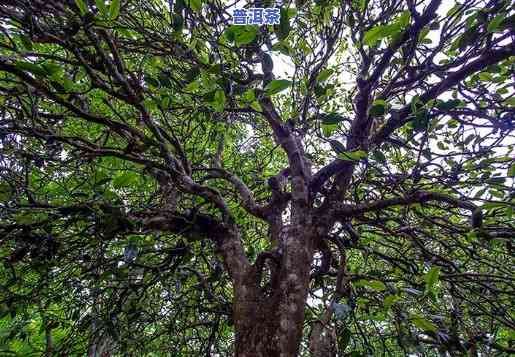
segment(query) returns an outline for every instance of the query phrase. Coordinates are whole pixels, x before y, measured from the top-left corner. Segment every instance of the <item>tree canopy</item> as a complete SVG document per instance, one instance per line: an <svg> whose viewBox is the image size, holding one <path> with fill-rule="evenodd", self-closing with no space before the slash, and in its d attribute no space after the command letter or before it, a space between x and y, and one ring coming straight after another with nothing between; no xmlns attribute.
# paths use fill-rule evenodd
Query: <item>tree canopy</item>
<svg viewBox="0 0 515 357"><path fill-rule="evenodd" d="M231 25L230 18L237 1L206 0L0 0L0 354L7 356L234 356L244 357L345 356L505 356L515 352L514 206L515 82L515 13L510 0L384 0L246 1L245 8L280 7L280 22L276 25Z"/></svg>

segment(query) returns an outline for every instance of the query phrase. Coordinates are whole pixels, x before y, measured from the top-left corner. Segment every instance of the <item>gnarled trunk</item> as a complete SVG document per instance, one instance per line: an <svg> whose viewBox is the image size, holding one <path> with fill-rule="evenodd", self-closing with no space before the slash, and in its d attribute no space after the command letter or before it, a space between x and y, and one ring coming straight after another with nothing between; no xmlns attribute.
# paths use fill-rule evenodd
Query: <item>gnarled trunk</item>
<svg viewBox="0 0 515 357"><path fill-rule="evenodd" d="M298 226L289 228L282 238L281 251L276 277L272 277L272 289L270 294L266 296L260 287L256 270L252 270L240 285L235 287L234 316L236 335L236 357L292 357L297 356L302 335L305 305L308 293L309 277L313 253L313 240L309 228Z"/></svg>

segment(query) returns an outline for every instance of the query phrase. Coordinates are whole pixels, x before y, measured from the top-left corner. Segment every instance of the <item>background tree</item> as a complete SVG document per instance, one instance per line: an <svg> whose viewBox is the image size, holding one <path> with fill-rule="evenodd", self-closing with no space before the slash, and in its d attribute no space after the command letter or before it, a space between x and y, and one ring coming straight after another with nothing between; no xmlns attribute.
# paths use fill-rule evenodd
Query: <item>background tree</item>
<svg viewBox="0 0 515 357"><path fill-rule="evenodd" d="M4 0L0 2L0 130L1 348L4 355L177 356L257 356L504 355L514 352L513 206L514 82L514 15L511 1L384 0L284 2L279 26L229 26L231 3L211 0L60 0ZM249 2L245 6L273 6L272 1Z"/></svg>

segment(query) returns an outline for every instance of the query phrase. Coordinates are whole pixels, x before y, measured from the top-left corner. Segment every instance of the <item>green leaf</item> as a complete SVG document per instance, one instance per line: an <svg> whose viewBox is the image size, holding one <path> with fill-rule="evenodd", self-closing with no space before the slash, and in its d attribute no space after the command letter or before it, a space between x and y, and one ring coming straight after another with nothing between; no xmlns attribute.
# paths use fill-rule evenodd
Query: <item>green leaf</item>
<svg viewBox="0 0 515 357"><path fill-rule="evenodd" d="M53 88L59 93L66 93L67 91L62 84L56 81L51 81L50 83Z"/></svg>
<svg viewBox="0 0 515 357"><path fill-rule="evenodd" d="M224 31L223 36L228 42L233 42L235 41L235 37L234 26L230 26Z"/></svg>
<svg viewBox="0 0 515 357"><path fill-rule="evenodd" d="M511 107L515 107L515 96L513 96L511 97L506 99L503 103L508 106Z"/></svg>
<svg viewBox="0 0 515 357"><path fill-rule="evenodd" d="M425 39L425 38L428 34L430 32L430 28L426 26L420 32L418 36L418 41L420 42Z"/></svg>
<svg viewBox="0 0 515 357"><path fill-rule="evenodd" d="M290 56L290 50L286 42L284 41L283 41L275 43L272 47L272 51L277 51L286 56Z"/></svg>
<svg viewBox="0 0 515 357"><path fill-rule="evenodd" d="M104 0L95 0L95 3L100 12L102 16L106 16L107 14L107 8Z"/></svg>
<svg viewBox="0 0 515 357"><path fill-rule="evenodd" d="M225 104L226 99L225 94L223 90L219 89L214 93L214 99L212 103L213 108L218 112L223 112Z"/></svg>
<svg viewBox="0 0 515 357"><path fill-rule="evenodd" d="M222 64L215 64L211 66L210 67L208 70L209 73L218 74L218 75L221 74L222 70ZM189 80L190 82L193 78Z"/></svg>
<svg viewBox="0 0 515 357"><path fill-rule="evenodd" d="M345 161L358 161L360 160L368 157L368 154L364 151L358 150L356 151L348 152L344 152L338 155L338 158Z"/></svg>
<svg viewBox="0 0 515 357"><path fill-rule="evenodd" d="M33 50L33 46L32 42L29 37L22 35L21 34L20 39L22 43L24 48L29 51Z"/></svg>
<svg viewBox="0 0 515 357"><path fill-rule="evenodd" d="M410 104L411 111L414 115L423 105L423 103L420 99L418 95L416 95L412 100Z"/></svg>
<svg viewBox="0 0 515 357"><path fill-rule="evenodd" d="M84 16L88 11L88 9L86 4L84 0L75 0L75 3L79 10L81 15Z"/></svg>
<svg viewBox="0 0 515 357"><path fill-rule="evenodd" d="M6 202L10 199L12 195L12 191L10 186L9 185L4 183L0 183L0 202Z"/></svg>
<svg viewBox="0 0 515 357"><path fill-rule="evenodd" d="M291 86L292 82L290 80L286 80L282 79L284 80L273 80L266 86L265 90L268 95L273 95L278 93L286 89Z"/></svg>
<svg viewBox="0 0 515 357"><path fill-rule="evenodd" d="M325 96L327 89L327 87L325 87L317 83L316 84L314 89L315 95L317 98Z"/></svg>
<svg viewBox="0 0 515 357"><path fill-rule="evenodd" d="M351 283L356 287L368 287L374 289L372 290L382 291L386 290L386 288L385 284L380 281L376 280L366 280L362 279Z"/></svg>
<svg viewBox="0 0 515 357"><path fill-rule="evenodd" d="M368 3L368 0L358 0L359 6L359 10L362 12L364 12L367 7Z"/></svg>
<svg viewBox="0 0 515 357"><path fill-rule="evenodd" d="M145 74L144 79L147 84L149 84L154 87L158 88L160 85L159 81L155 78L149 75Z"/></svg>
<svg viewBox="0 0 515 357"><path fill-rule="evenodd" d="M243 100L247 102L251 102L255 100L256 98L255 94L255 90L253 89L249 89L243 93L242 98Z"/></svg>
<svg viewBox="0 0 515 357"><path fill-rule="evenodd" d="M192 10L196 12L200 12L202 8L202 0L189 0L189 5Z"/></svg>
<svg viewBox="0 0 515 357"><path fill-rule="evenodd" d="M402 37L402 32L400 31L396 31L391 37L390 35L390 39L389 43L393 45L399 43Z"/></svg>
<svg viewBox="0 0 515 357"><path fill-rule="evenodd" d="M513 162L510 166L508 170L507 175L509 177L515 177L515 162Z"/></svg>
<svg viewBox="0 0 515 357"><path fill-rule="evenodd" d="M383 25L384 26L378 26L374 27L366 32L363 39L365 45L369 46L369 47L373 46L379 41L388 35L386 29L387 31L387 27Z"/></svg>
<svg viewBox="0 0 515 357"><path fill-rule="evenodd" d="M135 174L131 172L124 172L115 176L113 179L112 183L114 188L121 188L127 186L132 182L133 182L135 178Z"/></svg>
<svg viewBox="0 0 515 357"><path fill-rule="evenodd" d="M382 291L386 290L386 287L384 283L380 281L375 281L375 280L373 281L369 281L368 284L369 287L377 291Z"/></svg>
<svg viewBox="0 0 515 357"><path fill-rule="evenodd" d="M33 215L29 214L20 213L15 215L14 218L17 224L25 225L29 225L35 223L33 222L37 221Z"/></svg>
<svg viewBox="0 0 515 357"><path fill-rule="evenodd" d="M97 181L94 182L94 186L101 186L111 181L111 177L103 177L101 178Z"/></svg>
<svg viewBox="0 0 515 357"><path fill-rule="evenodd" d="M163 71L158 74L158 80L160 84L164 87L171 88L172 86L172 82L169 75Z"/></svg>
<svg viewBox="0 0 515 357"><path fill-rule="evenodd" d="M287 9L281 8L280 13L280 22L278 26L276 28L276 33L279 40L283 40L287 38L289 34L291 29L289 21L289 17Z"/></svg>
<svg viewBox="0 0 515 357"><path fill-rule="evenodd" d="M330 113L326 114L321 114L320 116L322 120L322 124L337 124L344 121L345 119L346 118L337 113Z"/></svg>
<svg viewBox="0 0 515 357"><path fill-rule="evenodd" d="M454 119L450 119L447 123L447 126L450 128L455 128L459 126L459 122L458 121Z"/></svg>
<svg viewBox="0 0 515 357"><path fill-rule="evenodd" d="M440 267L434 266L425 274L426 290L428 291L433 289L439 278L440 271Z"/></svg>
<svg viewBox="0 0 515 357"><path fill-rule="evenodd" d="M250 105L252 109L253 109L260 112L262 111L262 108L259 102L255 101L253 101Z"/></svg>
<svg viewBox="0 0 515 357"><path fill-rule="evenodd" d="M462 5L458 3L452 7L452 8L447 11L446 16L446 17L450 17L455 15L462 7Z"/></svg>
<svg viewBox="0 0 515 357"><path fill-rule="evenodd" d="M46 62L41 65L48 75L52 76L53 75L60 72L62 68L62 66L54 63Z"/></svg>
<svg viewBox="0 0 515 357"><path fill-rule="evenodd" d="M455 108L461 105L462 101L458 99L451 99L453 100L443 101L438 101L436 105L437 108L441 110L450 110Z"/></svg>
<svg viewBox="0 0 515 357"><path fill-rule="evenodd" d="M451 50L455 50L459 48L459 49L463 51L464 50L469 46L475 43L477 39L477 33L478 29L476 25L466 31L459 37L455 40L451 46Z"/></svg>
<svg viewBox="0 0 515 357"><path fill-rule="evenodd" d="M401 29L403 29L407 27L410 23L411 16L410 11L406 10L404 11L403 11L397 22L399 25Z"/></svg>
<svg viewBox="0 0 515 357"><path fill-rule="evenodd" d="M492 81L493 77L491 73L486 72L482 72L478 74L478 78L482 81Z"/></svg>
<svg viewBox="0 0 515 357"><path fill-rule="evenodd" d="M188 70L185 74L185 79L188 83L191 82L197 78L200 74L200 69L197 67L192 67L192 68ZM214 65L209 69L210 73L220 74L220 70L221 66L219 63L218 65ZM171 82L170 79L170 73L168 72L167 71L166 76L167 80ZM161 72L164 73L164 72L165 71ZM210 72L213 71L215 72Z"/></svg>
<svg viewBox="0 0 515 357"><path fill-rule="evenodd" d="M30 72L35 75L40 76L47 76L48 73L47 73L46 69L39 65L30 62L24 61L18 61L14 63L14 65L17 69Z"/></svg>
<svg viewBox="0 0 515 357"><path fill-rule="evenodd" d="M337 338L338 347L341 349L339 350L343 352L348 345L350 341L351 336L351 332L350 329L346 328L340 333L338 333Z"/></svg>
<svg viewBox="0 0 515 357"><path fill-rule="evenodd" d="M364 44L370 47L375 46L377 42L387 37L396 35L402 31L402 29L398 23L387 25L381 25L374 27L366 32L363 39Z"/></svg>
<svg viewBox="0 0 515 357"><path fill-rule="evenodd" d="M325 137L329 137L337 130L338 126L337 124L323 124L321 125L323 134Z"/></svg>
<svg viewBox="0 0 515 357"><path fill-rule="evenodd" d="M387 103L383 100L374 100L369 110L369 114L373 117L382 116L386 114L387 107Z"/></svg>
<svg viewBox="0 0 515 357"><path fill-rule="evenodd" d="M118 16L120 12L120 0L112 0L109 7L109 17L111 20L115 20Z"/></svg>
<svg viewBox="0 0 515 357"><path fill-rule="evenodd" d="M170 96L166 96L162 97L161 102L161 106L164 108L162 109L167 109L169 108L171 99Z"/></svg>
<svg viewBox="0 0 515 357"><path fill-rule="evenodd" d="M383 305L387 308L389 308L398 301L402 300L400 299L402 298L397 295L388 295L384 300Z"/></svg>
<svg viewBox="0 0 515 357"><path fill-rule="evenodd" d="M200 88L199 82L197 81L193 81L185 86L184 89L188 92L194 92Z"/></svg>
<svg viewBox="0 0 515 357"><path fill-rule="evenodd" d="M226 37L229 41L229 39L233 39L234 43L239 46L252 43L255 39L259 31L259 26L249 25L241 26L231 25L226 32Z"/></svg>
<svg viewBox="0 0 515 357"><path fill-rule="evenodd" d="M73 90L75 85L75 82L74 82L68 78L67 77L63 77L60 82L64 88L65 90L65 91L69 92Z"/></svg>
<svg viewBox="0 0 515 357"><path fill-rule="evenodd" d="M332 75L333 71L332 69L324 69L318 74L317 78L316 78L318 82L323 82L329 78Z"/></svg>
<svg viewBox="0 0 515 357"><path fill-rule="evenodd" d="M500 14L496 16L489 22L489 23L487 27L487 31L491 33L498 32L499 32L502 30L502 26L501 25L505 18L506 18L506 14Z"/></svg>
<svg viewBox="0 0 515 357"><path fill-rule="evenodd" d="M435 324L428 320L420 316L416 315L414 316L413 316L411 320L414 325L418 328L422 330L427 331L435 332L439 329L438 328Z"/></svg>
<svg viewBox="0 0 515 357"><path fill-rule="evenodd" d="M307 41L302 37L301 37L298 42L297 47L298 48L305 54L303 55L308 55L312 53L313 51L313 49L309 46Z"/></svg>
<svg viewBox="0 0 515 357"><path fill-rule="evenodd" d="M415 131L421 131L427 129L429 123L429 119L428 110L424 106L424 104L417 95L412 100L410 105L411 107L413 121L410 123Z"/></svg>
<svg viewBox="0 0 515 357"><path fill-rule="evenodd" d="M381 163L385 163L386 162L386 158L384 154L381 151L377 150L372 153L372 157L375 158L373 159Z"/></svg>

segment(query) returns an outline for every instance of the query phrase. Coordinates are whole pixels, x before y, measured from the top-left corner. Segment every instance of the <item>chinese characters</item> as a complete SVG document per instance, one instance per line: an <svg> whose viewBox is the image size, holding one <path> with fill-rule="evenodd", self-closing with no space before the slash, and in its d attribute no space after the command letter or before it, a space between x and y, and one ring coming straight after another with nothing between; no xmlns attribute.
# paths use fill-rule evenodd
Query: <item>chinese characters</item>
<svg viewBox="0 0 515 357"><path fill-rule="evenodd" d="M272 25L280 23L280 8L251 8L249 9L239 8L233 10L233 25Z"/></svg>

